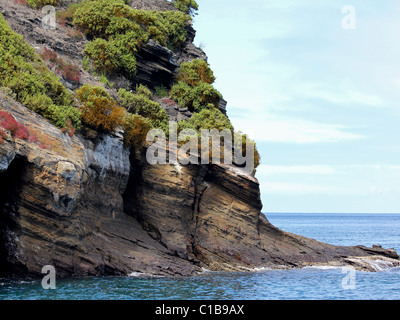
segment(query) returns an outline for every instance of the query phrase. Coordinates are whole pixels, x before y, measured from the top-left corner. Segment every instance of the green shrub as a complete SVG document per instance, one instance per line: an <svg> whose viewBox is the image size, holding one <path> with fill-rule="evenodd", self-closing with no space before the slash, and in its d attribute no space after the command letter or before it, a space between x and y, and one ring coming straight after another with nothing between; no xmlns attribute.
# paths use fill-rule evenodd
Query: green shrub
<svg viewBox="0 0 400 320"><path fill-rule="evenodd" d="M81 125L81 113L79 109L73 106L62 106L50 105L46 112L46 117L52 121L57 127L62 128L68 128L71 124L74 129L79 129Z"/></svg>
<svg viewBox="0 0 400 320"><path fill-rule="evenodd" d="M0 93L4 94L5 96L14 100L16 100L16 95L10 88L6 87L0 87Z"/></svg>
<svg viewBox="0 0 400 320"><path fill-rule="evenodd" d="M168 94L168 90L165 86L161 85L159 86L157 86L153 89L155 89L155 95L160 98L168 97L169 93Z"/></svg>
<svg viewBox="0 0 400 320"><path fill-rule="evenodd" d="M180 67L178 75L178 80L182 81L191 86L197 86L201 82L212 84L215 82L215 77L209 65L206 61L199 59L195 59L190 62L183 62Z"/></svg>
<svg viewBox="0 0 400 320"><path fill-rule="evenodd" d="M47 5L57 6L58 2L57 0L27 0L26 3L33 8L41 8Z"/></svg>
<svg viewBox="0 0 400 320"><path fill-rule="evenodd" d="M133 94L128 91L124 89L119 89L119 97L118 101L120 105L124 106L127 110L129 112L133 114L137 114L150 120L154 128L159 128L167 131L168 125L168 117L167 113L163 110L159 104L149 99L148 96L141 94Z"/></svg>
<svg viewBox="0 0 400 320"><path fill-rule="evenodd" d="M81 29L94 40L88 44L85 50L85 54L91 61L96 71L108 72L119 71L125 72L131 76L134 76L136 72L136 52L151 38L163 45L173 49L180 46L186 41L187 35L186 27L191 21L190 16L181 12L175 11L167 11L163 12L153 11L135 10L128 6L121 0L87 0L80 4L79 7L74 9L73 18L73 23Z"/></svg>
<svg viewBox="0 0 400 320"><path fill-rule="evenodd" d="M180 107L187 107L190 111L199 112L203 109L211 106L218 107L219 103L222 98L221 93L216 90L212 85L214 83L215 79L213 72L206 61L198 59L196 59L189 62L182 63L178 74L178 82L171 89L170 94L170 98L176 101Z"/></svg>
<svg viewBox="0 0 400 320"><path fill-rule="evenodd" d="M211 108L202 110L198 113L196 113L187 121L180 121L178 124L178 130L180 131L184 129L192 129L198 132L202 129L210 130L215 129L221 131L225 129L230 130L233 135L234 130L233 126L227 116L223 115L221 111L216 108L211 107Z"/></svg>
<svg viewBox="0 0 400 320"><path fill-rule="evenodd" d="M238 149L242 153L240 154L245 155L246 153L245 151L247 147L247 143L253 144L254 148L254 169L255 169L259 166L261 161L261 157L256 145L256 143L252 140L245 134L240 131L238 132L234 132L234 140L235 144L234 147Z"/></svg>
<svg viewBox="0 0 400 320"><path fill-rule="evenodd" d="M54 104L53 103L52 101L47 95L43 94L37 94L35 95L26 97L25 102L29 106L31 110L40 114L45 114L50 106Z"/></svg>
<svg viewBox="0 0 400 320"><path fill-rule="evenodd" d="M193 130L197 133L198 143L202 142L198 146L199 150L202 149L201 157L204 159L209 159L210 163L212 163L213 154L223 158L225 154L224 145L227 142L223 139L220 141L224 143L223 145L214 145L212 141L215 139L209 139L209 150L205 152L203 150L204 145L203 144L201 130L211 130L215 129L219 131L225 130L229 130L233 135L234 129L230 121L221 111L213 107L208 108L210 109L204 109L200 112L195 114L187 121L178 121L178 132L181 132L182 130L189 129ZM229 147L228 147L227 151L233 153L234 149Z"/></svg>
<svg viewBox="0 0 400 320"><path fill-rule="evenodd" d="M137 50L135 45L137 38L133 33L127 33L115 39L106 40L102 38L98 38L88 43L84 51L85 57L90 60L95 71L104 73L108 73L120 71L124 71L133 76L136 72L136 61L135 54Z"/></svg>
<svg viewBox="0 0 400 320"><path fill-rule="evenodd" d="M222 96L212 85L204 82L199 82L199 84L193 87L189 85L182 81L180 81L172 87L170 93L170 98L177 102L180 107L187 107L190 111L195 112L200 112L203 108L217 107Z"/></svg>
<svg viewBox="0 0 400 320"><path fill-rule="evenodd" d="M27 44L20 35L14 33L0 14L0 85L11 90L13 96L18 101L24 104L30 109L36 112L47 118L59 126L60 121L56 119L61 116L54 109L61 110L73 108L73 100L72 96L62 84L59 79L54 73L49 71L46 65L39 55L35 53L34 49ZM75 114L71 111L63 116L66 120L69 114L72 117L71 122L75 124L79 122L75 120Z"/></svg>
<svg viewBox="0 0 400 320"><path fill-rule="evenodd" d="M167 47L173 50L183 45L187 38L187 34L186 27L190 24L191 20L189 16L181 12L171 11L155 11L151 13L154 15L155 23L152 25L148 26L148 28L152 27L151 31L149 31L151 38L158 42L162 45Z"/></svg>
<svg viewBox="0 0 400 320"><path fill-rule="evenodd" d="M118 16L122 18L127 15L130 9L122 0L88 0L81 3L78 8L75 9L73 13L73 23L81 28L85 33L95 37L107 35L107 29L111 22L112 18Z"/></svg>
<svg viewBox="0 0 400 320"><path fill-rule="evenodd" d="M107 41L101 38L97 38L97 39L93 41L88 43L84 51L85 56L89 58L95 70L99 72L107 73L111 73L111 71L116 70L120 67L120 61L118 58L121 54L120 50L116 47L112 41Z"/></svg>
<svg viewBox="0 0 400 320"><path fill-rule="evenodd" d="M140 95L144 95L145 96L149 99L152 99L153 95L150 89L146 86L142 84L140 84L136 86L136 94Z"/></svg>
<svg viewBox="0 0 400 320"><path fill-rule="evenodd" d="M114 86L115 85L108 80L110 79L108 79L106 74L102 73L99 78L99 81L103 83L110 88L113 88Z"/></svg>
<svg viewBox="0 0 400 320"><path fill-rule="evenodd" d="M90 59L86 56L85 56L82 61L82 66L85 71L90 71Z"/></svg>
<svg viewBox="0 0 400 320"><path fill-rule="evenodd" d="M197 2L194 0L172 0L173 3L176 8L181 11L187 14L194 16L199 7L198 6Z"/></svg>
<svg viewBox="0 0 400 320"><path fill-rule="evenodd" d="M240 132L235 132L233 126L227 116L226 116L219 110L215 108L208 109L204 109L200 112L195 114L187 121L178 121L178 132L187 129L192 129L198 133L198 141L201 141L201 129L210 130L216 129L220 131L227 129L231 132L235 148L238 148L244 157L245 155L246 146L248 142L254 145L254 166L255 170L259 166L261 159L260 155L257 149L256 144L253 140L249 139L247 135ZM211 159L213 153L216 152L220 153L220 156L223 157L223 147L216 149L212 148L209 155L210 159ZM212 147L211 139L210 141L210 147ZM233 148L231 152L235 152Z"/></svg>

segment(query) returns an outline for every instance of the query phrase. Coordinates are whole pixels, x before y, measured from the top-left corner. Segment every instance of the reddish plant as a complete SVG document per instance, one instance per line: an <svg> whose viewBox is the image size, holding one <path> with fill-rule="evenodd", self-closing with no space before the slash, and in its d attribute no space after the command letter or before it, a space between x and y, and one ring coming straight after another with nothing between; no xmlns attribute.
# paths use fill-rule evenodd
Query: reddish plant
<svg viewBox="0 0 400 320"><path fill-rule="evenodd" d="M30 135L29 138L29 142L31 142L37 144L39 142L38 138L34 135Z"/></svg>
<svg viewBox="0 0 400 320"><path fill-rule="evenodd" d="M15 133L14 137L18 139L25 140L23 141L27 141L29 140L29 136L28 129L23 124L19 124L19 126L16 132Z"/></svg>
<svg viewBox="0 0 400 320"><path fill-rule="evenodd" d="M168 106L172 107L177 105L177 103L171 99L169 98L163 98L162 101L162 103L166 104Z"/></svg>
<svg viewBox="0 0 400 320"><path fill-rule="evenodd" d="M0 144L4 143L4 139L7 135L5 131L6 130L10 132L12 137L33 143L44 149L54 150L62 152L58 146L56 140L51 140L48 136L37 130L29 126L29 128L22 124L17 122L14 117L10 114L4 111L0 111ZM71 137L75 132L75 130L70 122L69 122L66 129L66 131Z"/></svg>
<svg viewBox="0 0 400 320"><path fill-rule="evenodd" d="M48 61L53 63L53 64L57 63L58 55L53 51L52 50L45 47L44 46L42 53L39 55L46 61Z"/></svg>
<svg viewBox="0 0 400 320"><path fill-rule="evenodd" d="M4 111L0 111L0 126L1 126L6 130L10 131L10 133L14 136L16 132L17 132L19 128L19 124L12 115Z"/></svg>
<svg viewBox="0 0 400 320"><path fill-rule="evenodd" d="M6 130L10 131L11 135L16 138L19 139L27 141L29 139L29 135L28 130L25 125L18 123L12 115L4 111L0 111L0 126L1 126Z"/></svg>
<svg viewBox="0 0 400 320"><path fill-rule="evenodd" d="M75 82L79 82L80 80L80 72L77 67L71 64L65 64L61 66L60 65L61 71L61 75L62 73L63 78L69 81Z"/></svg>
<svg viewBox="0 0 400 320"><path fill-rule="evenodd" d="M26 0L14 0L14 3L17 4L22 5L26 5L27 4Z"/></svg>
<svg viewBox="0 0 400 320"><path fill-rule="evenodd" d="M67 118L66 124L67 125L60 130L64 133L66 133L71 137L73 137L76 131L76 130L72 124L72 122L68 119Z"/></svg>
<svg viewBox="0 0 400 320"><path fill-rule="evenodd" d="M56 74L62 77L66 80L74 82L80 82L80 72L78 68L72 64L66 63L63 59L58 57L57 53L48 48L44 47L42 53L40 54L43 59L49 63L49 67L52 68L55 66L55 70Z"/></svg>

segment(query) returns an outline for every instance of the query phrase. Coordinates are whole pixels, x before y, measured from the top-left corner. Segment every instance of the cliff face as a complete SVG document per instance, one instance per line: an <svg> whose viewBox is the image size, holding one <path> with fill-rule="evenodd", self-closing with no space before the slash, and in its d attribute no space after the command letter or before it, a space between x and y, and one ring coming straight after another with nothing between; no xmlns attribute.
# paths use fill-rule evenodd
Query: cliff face
<svg viewBox="0 0 400 320"><path fill-rule="evenodd" d="M261 207L258 181L233 166L205 165L201 166L159 165L153 166L146 163L145 152L132 152L125 148L119 135L100 135L94 131L70 138L51 125L44 119L1 95L0 100L1 107L30 129L42 132L38 140L48 138L46 150L34 143L12 138L9 134L0 148L0 235L1 239L0 258L1 273L23 276L40 274L44 265L55 265L58 276L117 275L136 273L166 275L188 275L198 272L203 268L214 270L247 270L257 267L299 267L311 264L353 264L370 269L351 257L365 257L385 259L398 259L398 255L392 250L358 247L336 247L298 236L285 233L271 225L260 211ZM399 260L389 260L396 264Z"/></svg>
<svg viewBox="0 0 400 320"><path fill-rule="evenodd" d="M0 275L39 276L44 265L56 266L57 276L122 275L137 273L164 275L191 275L205 268L213 270L248 270L264 267L300 267L312 264L353 265L361 269L374 270L364 259L382 259L399 266L399 256L394 251L380 248L350 247L336 247L299 236L285 233L271 225L261 211L260 191L257 179L242 172L239 167L222 165L149 165L145 156L146 150L130 150L124 147L121 134L105 135L88 129L70 138L46 120L0 92L0 109L8 112L37 135L41 144L17 139L8 134L0 148ZM26 9L20 10L9 0L5 0L0 6L1 11L14 30L24 35L27 41L39 49L46 44L69 61L79 63L86 40L72 41L60 30L49 31L41 28L37 11ZM180 63L194 58L205 58L204 52L193 45L194 30L189 30L189 39L180 52L173 52L150 41L138 54L138 80L149 85L159 85L174 77ZM81 69L83 81L93 83L98 80ZM148 2L137 0L130 4L146 10ZM170 4L160 0L151 2L156 6L170 8ZM183 117L178 110L174 110L174 118ZM116 84L125 82L116 75Z"/></svg>

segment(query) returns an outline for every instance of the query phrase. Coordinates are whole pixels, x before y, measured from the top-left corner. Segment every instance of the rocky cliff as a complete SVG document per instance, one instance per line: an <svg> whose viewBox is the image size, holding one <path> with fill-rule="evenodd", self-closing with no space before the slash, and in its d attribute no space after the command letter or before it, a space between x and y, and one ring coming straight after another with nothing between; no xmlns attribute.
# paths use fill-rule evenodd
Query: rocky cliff
<svg viewBox="0 0 400 320"><path fill-rule="evenodd" d="M8 131L0 148L0 276L40 276L43 265L54 265L59 277L144 274L167 275L192 275L205 269L232 271L236 270L247 271L257 268L288 268L319 264L328 265L351 265L364 270L373 270L368 260L384 260L399 266L399 257L395 251L376 247L338 247L284 232L271 225L261 211L260 189L257 179L233 165L149 165L145 158L146 149L125 148L121 133L104 134L86 128L70 138L43 118L4 94L0 92L0 109L7 112L36 135L38 141L17 138ZM73 42L59 30L48 31L40 28L40 13L26 8L22 10L11 1L1 1L0 9L14 30L24 35L26 40L39 49L45 44L69 60L80 63L85 39ZM196 57L204 57L204 53L192 44L194 33L181 52L173 52L150 41L138 55L138 75L142 82L152 83L163 82L173 77L180 62ZM96 78L81 69L86 82L97 82ZM143 1L133 1L132 5L143 5ZM170 5L160 0L160 5Z"/></svg>
<svg viewBox="0 0 400 320"><path fill-rule="evenodd" d="M45 149L32 142L16 139L8 135L0 148L0 208L1 212L0 229L1 242L0 253L1 273L21 276L40 275L43 265L54 265L59 276L120 275L139 273L166 275L190 275L204 268L212 270L248 270L264 267L300 267L312 264L353 264L369 268L353 257L378 258L398 263L398 256L393 250L361 247L336 247L284 232L272 226L261 212L259 185L255 178L232 166L207 165L197 166L161 165L153 166L148 164L143 153L132 152L124 147L119 135L102 135L93 131L71 137L62 133L41 117L1 95L0 100L1 107L34 132L41 132L39 139L48 138Z"/></svg>

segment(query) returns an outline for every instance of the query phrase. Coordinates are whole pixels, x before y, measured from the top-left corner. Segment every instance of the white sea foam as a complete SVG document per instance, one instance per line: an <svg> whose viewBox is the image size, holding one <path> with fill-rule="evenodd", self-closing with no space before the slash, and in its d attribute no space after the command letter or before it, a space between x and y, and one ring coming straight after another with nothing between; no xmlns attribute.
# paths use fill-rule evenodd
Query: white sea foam
<svg viewBox="0 0 400 320"><path fill-rule="evenodd" d="M259 268L255 268L251 269L251 271L256 272L261 272L270 271L274 269L267 267L261 267Z"/></svg>
<svg viewBox="0 0 400 320"><path fill-rule="evenodd" d="M137 272L133 272L129 274L128 273L128 277L139 278L161 278L164 276L151 274L147 273Z"/></svg>
<svg viewBox="0 0 400 320"><path fill-rule="evenodd" d="M387 261L378 259L375 260L367 259L362 260L364 261L371 265L371 267L375 269L378 272L384 271L397 267L391 261Z"/></svg>
<svg viewBox="0 0 400 320"><path fill-rule="evenodd" d="M345 267L346 266L336 266L322 265L320 266L316 265L314 266L307 266L302 268L305 269L313 269L324 270L328 270L341 269Z"/></svg>
<svg viewBox="0 0 400 320"><path fill-rule="evenodd" d="M137 272L133 272L127 276L132 277L145 277L146 275L145 273Z"/></svg>
<svg viewBox="0 0 400 320"><path fill-rule="evenodd" d="M385 271L396 268L398 268L398 264L396 264L392 261L381 259L377 259L357 258L359 259L354 259L361 268L364 264L364 268L366 264L371 266L376 272L380 272ZM350 266L345 265L338 266L322 265L314 265L316 266L310 265L312 266L307 266L302 269L310 269L327 270L342 269Z"/></svg>

